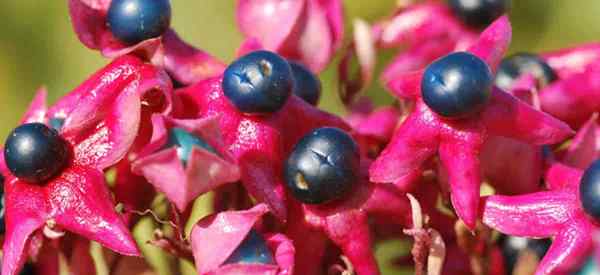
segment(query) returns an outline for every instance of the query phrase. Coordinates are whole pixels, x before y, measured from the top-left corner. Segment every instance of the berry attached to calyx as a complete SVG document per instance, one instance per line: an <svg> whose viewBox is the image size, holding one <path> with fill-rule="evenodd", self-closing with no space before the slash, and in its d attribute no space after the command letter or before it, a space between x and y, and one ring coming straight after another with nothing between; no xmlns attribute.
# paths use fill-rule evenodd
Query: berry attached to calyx
<svg viewBox="0 0 600 275"><path fill-rule="evenodd" d="M456 52L441 58L435 61L426 68L421 84L422 97L426 105L433 111L441 116L448 118L463 118L472 114L482 109L488 101L490 97L493 78L490 68L483 60L472 54L465 52Z"/></svg>
<svg viewBox="0 0 600 275"><path fill-rule="evenodd" d="M251 264L255 263L262 264L273 264L274 262L273 255L268 247L264 238L254 230L251 230L246 237L242 242L230 256L225 263L227 264L240 263L246 263Z"/></svg>
<svg viewBox="0 0 600 275"><path fill-rule="evenodd" d="M304 66L298 63L294 62L290 62L291 67L294 79L294 94L310 104L315 106L317 105L321 95L322 87L321 82L317 76Z"/></svg>
<svg viewBox="0 0 600 275"><path fill-rule="evenodd" d="M586 169L580 183L579 190L580 194L580 198L584 211L589 215L595 219L600 219L600 160L596 160Z"/></svg>
<svg viewBox="0 0 600 275"><path fill-rule="evenodd" d="M107 23L113 35L122 42L131 45L136 44L145 40L158 37L167 31L170 25L171 17L171 6L169 0L112 0L107 15Z"/></svg>
<svg viewBox="0 0 600 275"><path fill-rule="evenodd" d="M505 90L509 90L515 81L521 76L527 74L531 74L544 85L547 85L557 79L557 76L553 69L543 60L537 55L529 53L518 53L504 59L500 64L497 72L495 82L497 86Z"/></svg>
<svg viewBox="0 0 600 275"><path fill-rule="evenodd" d="M60 136L56 130L52 129L41 123L28 123L20 126L13 130L5 142L4 155L7 167L13 175L23 180L33 183L39 183L49 179L61 172L68 163L69 159L69 148L67 142Z"/></svg>
<svg viewBox="0 0 600 275"><path fill-rule="evenodd" d="M255 51L238 59L228 66L224 73L222 85L224 94L239 111L250 114L263 114L276 112L281 109L288 99L292 92L294 79L291 68L287 61L280 56L272 52L266 51Z"/></svg>
<svg viewBox="0 0 600 275"><path fill-rule="evenodd" d="M510 0L448 0L448 3L454 12L466 25L477 28L481 28L490 25L492 22L503 14L507 12L510 6Z"/></svg>
<svg viewBox="0 0 600 275"><path fill-rule="evenodd" d="M339 198L349 191L359 182L360 159L358 146L349 134L337 128L326 127L315 130L302 138L295 146L286 163L285 172L285 177L287 184L287 188L296 199L306 204L319 204Z"/></svg>
<svg viewBox="0 0 600 275"><path fill-rule="evenodd" d="M216 150L202 139L181 128L176 127L169 130L168 142L166 147L176 147L178 157L185 165L189 159L191 153L194 146L200 147L211 152L216 154Z"/></svg>

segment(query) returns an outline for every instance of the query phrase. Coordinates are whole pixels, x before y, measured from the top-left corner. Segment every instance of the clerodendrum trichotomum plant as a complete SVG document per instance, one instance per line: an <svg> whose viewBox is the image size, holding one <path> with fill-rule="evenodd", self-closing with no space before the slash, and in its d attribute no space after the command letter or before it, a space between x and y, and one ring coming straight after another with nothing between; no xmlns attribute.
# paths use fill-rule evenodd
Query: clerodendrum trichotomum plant
<svg viewBox="0 0 600 275"><path fill-rule="evenodd" d="M392 262L397 271L408 268L421 275L598 274L594 252L600 248L596 236L600 230L600 133L596 112L600 111L600 44L588 44L546 53L520 53L505 57L512 36L508 0L403 1L390 16L370 24L356 19L351 38L345 40L343 0L237 0L235 19L244 38L234 61L222 61L182 40L170 26L172 13L170 0L67 0L72 24L81 44L112 60L51 106L46 104L46 91L41 88L20 121L5 141L0 159L2 194L2 275L33 274L119 275L172 274L372 275L381 273L373 246L392 239L409 240L413 248ZM373 80L378 51L397 47L398 54L377 77L395 98L393 105L376 107L360 93ZM321 93L335 92L323 89L318 74L336 60L339 94L348 112L342 117L318 109ZM151 229L134 237L134 230L149 221ZM157 257L175 264L157 265ZM480 196L483 185L490 195Z"/></svg>

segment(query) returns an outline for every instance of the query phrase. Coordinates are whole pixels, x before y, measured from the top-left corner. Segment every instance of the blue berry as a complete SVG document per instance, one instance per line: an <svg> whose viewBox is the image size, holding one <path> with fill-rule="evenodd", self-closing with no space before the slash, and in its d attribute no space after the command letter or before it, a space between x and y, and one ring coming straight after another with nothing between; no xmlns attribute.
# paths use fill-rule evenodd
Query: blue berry
<svg viewBox="0 0 600 275"><path fill-rule="evenodd" d="M448 3L456 15L467 25L476 28L482 28L492 23L492 22L503 14L507 12L510 6L510 0L448 0Z"/></svg>
<svg viewBox="0 0 600 275"><path fill-rule="evenodd" d="M321 82L317 76L304 66L298 63L290 62L291 67L294 79L294 94L310 104L316 106L320 98L321 94L322 87Z"/></svg>
<svg viewBox="0 0 600 275"><path fill-rule="evenodd" d="M551 239L531 239L519 237L514 236L502 235L499 241L499 244L505 261L507 273L511 274L519 258L525 250L535 253L538 259L542 259L548 250L552 242Z"/></svg>
<svg viewBox="0 0 600 275"><path fill-rule="evenodd" d="M193 147L196 146L200 147L213 153L217 154L214 148L200 138L181 128L175 127L169 130L168 142L166 147L176 147L178 157L185 165L189 159Z"/></svg>
<svg viewBox="0 0 600 275"><path fill-rule="evenodd" d="M242 263L250 263L269 264L273 264L274 261L272 253L266 244L266 242L262 236L258 234L255 230L251 230L246 237L242 242L238 248L234 251L226 261L225 264Z"/></svg>
<svg viewBox="0 0 600 275"><path fill-rule="evenodd" d="M600 269L597 264L596 261L593 256L587 259L585 263L577 272L573 273L573 275L595 275L600 274Z"/></svg>
<svg viewBox="0 0 600 275"><path fill-rule="evenodd" d="M148 39L159 37L169 28L171 17L171 8L169 0L112 0L108 10L107 19L108 26L115 37L121 41L127 44L133 45Z"/></svg>
<svg viewBox="0 0 600 275"><path fill-rule="evenodd" d="M586 169L580 183L579 191L580 193L580 198L584 211L589 215L596 219L600 219L600 160L596 160Z"/></svg>
<svg viewBox="0 0 600 275"><path fill-rule="evenodd" d="M496 75L495 83L500 89L509 90L517 79L524 74L532 74L539 81L543 84L546 85L557 79L556 73L554 71L548 64L537 55L528 53L518 53L506 58L501 62Z"/></svg>
<svg viewBox="0 0 600 275"><path fill-rule="evenodd" d="M327 202L339 198L352 189L354 185L358 183L360 159L358 146L352 138L345 132L337 128L326 127L317 129L302 138L295 146L286 163L285 176L288 191L299 201L309 204L317 204Z"/></svg>
<svg viewBox="0 0 600 275"><path fill-rule="evenodd" d="M490 68L483 60L472 54L465 52L456 52L441 58L435 61L427 67L424 73L421 85L422 95L425 104L434 112L444 117L451 118L462 118L470 115L482 109L488 101L490 96L493 78Z"/></svg>
<svg viewBox="0 0 600 275"><path fill-rule="evenodd" d="M64 118L51 118L50 120L49 118L49 123L50 127L57 131L60 131L62 128L64 124L65 120Z"/></svg>
<svg viewBox="0 0 600 275"><path fill-rule="evenodd" d="M67 142L59 135L57 131L40 123L28 123L18 127L10 134L5 143L4 154L6 165L13 175L23 180L33 183L39 183L49 179L55 176L63 170L68 163L69 159L69 148Z"/></svg>
<svg viewBox="0 0 600 275"><path fill-rule="evenodd" d="M282 108L285 103L292 92L294 79L291 68L287 61L275 53L267 51L255 51L236 60L225 70L222 83L224 94L239 111L250 114L262 114L275 112Z"/></svg>

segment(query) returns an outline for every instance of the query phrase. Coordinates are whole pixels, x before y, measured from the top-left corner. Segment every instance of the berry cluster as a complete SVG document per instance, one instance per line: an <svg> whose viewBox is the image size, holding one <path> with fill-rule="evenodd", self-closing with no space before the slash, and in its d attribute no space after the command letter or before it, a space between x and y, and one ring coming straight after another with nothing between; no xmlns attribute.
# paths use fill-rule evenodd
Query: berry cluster
<svg viewBox="0 0 600 275"><path fill-rule="evenodd" d="M51 106L46 106L46 90L40 90L22 119L5 141L0 160L2 192L1 231L3 236L2 275L31 274L58 274L66 262L72 274L96 274L97 260L91 254L92 240L113 251L123 264L142 254L131 232L143 215L150 215L158 225L149 243L180 259L193 261L198 274L357 274L362 275L381 274L372 246L388 239L413 239L411 257L395 260L397 267L412 266L417 274L596 274L593 250L600 248L594 239L600 220L600 142L597 118L599 109L600 45L590 44L543 54L521 53L504 58L513 32L506 13L511 3L507 0L460 0L415 2L398 8L394 15L371 26L361 21L356 22L353 41L343 49L344 21L342 0L237 0L236 20L246 39L229 65L183 41L170 26L172 12L169 0L68 0L73 26L82 44L113 60ZM343 54L339 65L340 97L349 109L344 118L317 108L323 90L318 75L342 48ZM381 82L396 98L395 104L376 108L360 93L372 79L377 50L396 47L402 50L381 74ZM209 200L209 214L197 219L194 203ZM358 59L358 79L350 79L351 58ZM114 260L109 270L118 270L119 261ZM493 194L481 197L482 186Z"/></svg>

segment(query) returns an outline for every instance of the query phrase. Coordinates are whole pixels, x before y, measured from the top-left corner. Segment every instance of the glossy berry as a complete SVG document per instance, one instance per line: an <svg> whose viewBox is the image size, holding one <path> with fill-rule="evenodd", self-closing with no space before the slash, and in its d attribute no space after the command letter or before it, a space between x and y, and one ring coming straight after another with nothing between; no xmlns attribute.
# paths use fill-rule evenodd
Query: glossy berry
<svg viewBox="0 0 600 275"><path fill-rule="evenodd" d="M68 164L69 150L67 143L61 137L56 130L52 129L41 123L28 123L18 127L10 134L5 143L4 154L6 165L13 175L23 180L34 183L42 182L57 175Z"/></svg>
<svg viewBox="0 0 600 275"><path fill-rule="evenodd" d="M521 237L502 235L499 241L499 243L506 266L506 270L511 274L520 256L526 251L532 252L536 255L539 261L545 255L549 248L552 242L551 239L530 239Z"/></svg>
<svg viewBox="0 0 600 275"><path fill-rule="evenodd" d="M600 219L600 160L596 160L586 169L584 174L581 180L579 188L580 194L580 198L584 211L589 215L596 219Z"/></svg>
<svg viewBox="0 0 600 275"><path fill-rule="evenodd" d="M492 23L492 22L503 14L506 13L510 6L510 0L448 0L448 3L454 12L466 25L477 28L482 28Z"/></svg>
<svg viewBox="0 0 600 275"><path fill-rule="evenodd" d="M488 101L490 96L493 78L490 68L483 60L472 54L465 52L456 52L441 58L435 61L427 67L424 73L421 85L422 95L425 104L434 112L444 117L451 118L462 118L472 114L482 109Z"/></svg>
<svg viewBox="0 0 600 275"><path fill-rule="evenodd" d="M528 53L519 53L506 58L501 62L497 72L495 82L497 86L505 90L509 90L515 81L521 76L525 74L531 74L544 85L547 85L557 79L556 73L554 71L546 62L536 55Z"/></svg>
<svg viewBox="0 0 600 275"><path fill-rule="evenodd" d="M312 105L317 105L320 98L321 94L322 87L321 82L317 76L304 66L298 63L290 62L291 67L294 79L294 87L293 91L295 95L301 98L305 101Z"/></svg>
<svg viewBox="0 0 600 275"><path fill-rule="evenodd" d="M216 154L215 149L203 140L200 138L181 128L176 127L169 130L168 142L166 147L176 147L178 157L185 165L189 159L193 147L197 146Z"/></svg>
<svg viewBox="0 0 600 275"><path fill-rule="evenodd" d="M295 146L286 164L285 171L285 177L287 184L287 188L295 198L304 203L311 204L317 204L327 202L339 198L349 191L358 182L360 161L359 150L354 140L345 132L337 128L326 127L317 129L302 138Z"/></svg>
<svg viewBox="0 0 600 275"><path fill-rule="evenodd" d="M242 263L246 263L253 264L251 263L266 264L274 264L274 261L272 253L268 247L264 238L254 230L251 230L246 237L242 242L238 248L232 253L225 263L225 264Z"/></svg>
<svg viewBox="0 0 600 275"><path fill-rule="evenodd" d="M292 92L294 79L292 73L291 68L287 61L275 53L267 51L255 51L238 59L228 66L224 73L222 85L224 94L237 109L244 113L253 114L259 114L272 113L281 109Z"/></svg>
<svg viewBox="0 0 600 275"><path fill-rule="evenodd" d="M113 35L122 42L130 45L139 43L145 40L161 36L170 27L171 13L170 0L112 0L107 15L107 23Z"/></svg>

